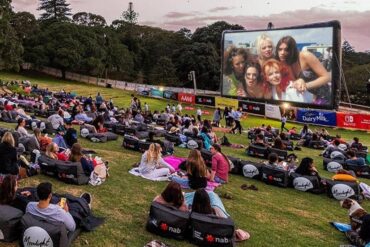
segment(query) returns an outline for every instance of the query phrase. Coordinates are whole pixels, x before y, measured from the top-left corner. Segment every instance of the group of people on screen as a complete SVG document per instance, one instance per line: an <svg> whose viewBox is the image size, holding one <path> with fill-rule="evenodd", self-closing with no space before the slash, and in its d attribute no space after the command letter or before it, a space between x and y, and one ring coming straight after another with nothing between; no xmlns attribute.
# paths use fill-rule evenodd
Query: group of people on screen
<svg viewBox="0 0 370 247"><path fill-rule="evenodd" d="M299 51L297 44L294 38L290 36L285 36L281 38L275 46L271 37L264 33L257 37L257 39L255 43L257 54L253 54L249 49L233 46L229 46L224 52L223 83L222 89L224 95L267 100L279 100L322 105L330 104L331 98L331 86L330 88L331 75L316 56L309 51Z"/></svg>

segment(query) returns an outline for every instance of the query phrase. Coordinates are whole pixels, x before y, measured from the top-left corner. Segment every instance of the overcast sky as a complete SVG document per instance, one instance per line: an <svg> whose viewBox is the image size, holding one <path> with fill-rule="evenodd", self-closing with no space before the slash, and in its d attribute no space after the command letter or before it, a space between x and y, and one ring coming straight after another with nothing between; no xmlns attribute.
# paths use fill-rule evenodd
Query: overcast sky
<svg viewBox="0 0 370 247"><path fill-rule="evenodd" d="M283 27L332 20L340 20L342 27L342 40L347 39L357 51L370 50L370 1L366 0L338 0L334 1L330 0L322 1L324 0L131 0L134 4L134 10L139 13L139 24L159 27L170 30L178 30L183 27L190 28L193 32L197 27L201 27L219 20L224 20L232 24L239 24L243 26L248 30L266 28L268 22L272 22L277 27ZM129 0L66 0L71 4L72 12L75 13L82 11L103 15L109 24L113 19L119 19L122 12L127 9ZM15 11L28 11L38 16L39 12L37 10L39 0L13 0L12 4Z"/></svg>

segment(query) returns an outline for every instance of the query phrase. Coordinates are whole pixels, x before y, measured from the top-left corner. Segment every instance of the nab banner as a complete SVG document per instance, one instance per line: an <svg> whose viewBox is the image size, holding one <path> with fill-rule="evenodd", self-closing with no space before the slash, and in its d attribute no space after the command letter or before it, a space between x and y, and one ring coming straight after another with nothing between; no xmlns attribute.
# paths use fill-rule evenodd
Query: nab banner
<svg viewBox="0 0 370 247"><path fill-rule="evenodd" d="M244 112L246 112L259 115L265 115L265 104L259 103L255 103L249 102L239 101L239 107L241 107Z"/></svg>
<svg viewBox="0 0 370 247"><path fill-rule="evenodd" d="M195 104L195 96L192 94L182 93L178 93L178 101L185 103Z"/></svg>
<svg viewBox="0 0 370 247"><path fill-rule="evenodd" d="M196 96L195 99L195 103L197 104L211 106L215 106L215 97L209 96Z"/></svg>
<svg viewBox="0 0 370 247"><path fill-rule="evenodd" d="M359 129L370 130L370 115L362 114L350 113L346 113L338 112L337 115L337 125L338 127L347 128L354 128Z"/></svg>
<svg viewBox="0 0 370 247"><path fill-rule="evenodd" d="M321 111L317 110L312 110L298 109L297 112L297 121L299 122L313 124L331 126L336 126L336 112Z"/></svg>
<svg viewBox="0 0 370 247"><path fill-rule="evenodd" d="M163 98L161 97L163 97L163 92L157 89L152 88L150 92L151 97Z"/></svg>
<svg viewBox="0 0 370 247"><path fill-rule="evenodd" d="M178 98L177 93L175 92L166 90L166 91L163 92L163 98L175 100L179 99Z"/></svg>

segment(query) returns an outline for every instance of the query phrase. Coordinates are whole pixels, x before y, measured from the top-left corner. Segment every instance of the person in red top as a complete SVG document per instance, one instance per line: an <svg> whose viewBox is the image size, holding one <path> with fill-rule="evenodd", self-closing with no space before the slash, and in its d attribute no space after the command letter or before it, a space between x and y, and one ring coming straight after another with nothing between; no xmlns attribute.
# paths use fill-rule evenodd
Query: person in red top
<svg viewBox="0 0 370 247"><path fill-rule="evenodd" d="M6 100L4 103L4 109L7 111L12 111L14 109L13 105L9 104L8 100L7 102Z"/></svg>
<svg viewBox="0 0 370 247"><path fill-rule="evenodd" d="M211 174L209 179L210 181L214 181L218 183L227 183L228 181L228 173L230 169L230 166L227 158L221 151L221 147L217 144L213 144L210 149L211 152L213 156L212 157L212 169Z"/></svg>

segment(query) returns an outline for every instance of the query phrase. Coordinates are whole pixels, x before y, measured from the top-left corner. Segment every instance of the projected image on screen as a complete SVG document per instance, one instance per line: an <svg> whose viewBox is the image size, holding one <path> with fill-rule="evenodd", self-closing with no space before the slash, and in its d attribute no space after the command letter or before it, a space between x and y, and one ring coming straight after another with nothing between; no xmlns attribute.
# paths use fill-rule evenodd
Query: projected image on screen
<svg viewBox="0 0 370 247"><path fill-rule="evenodd" d="M333 50L333 27L318 27L313 28L276 30L234 32L225 32L223 38L222 92L223 96L240 97L253 100L273 102L293 102L303 104L327 106L332 104L333 100L332 74Z"/></svg>

